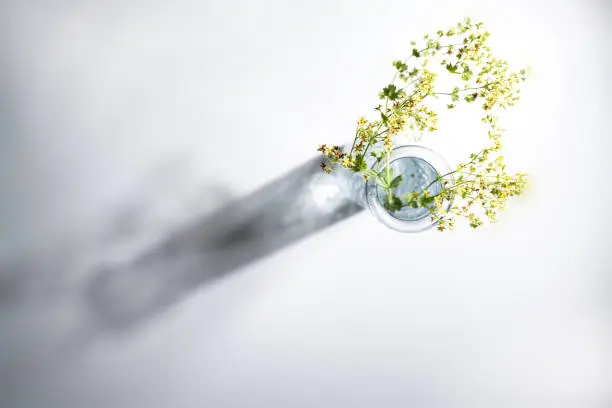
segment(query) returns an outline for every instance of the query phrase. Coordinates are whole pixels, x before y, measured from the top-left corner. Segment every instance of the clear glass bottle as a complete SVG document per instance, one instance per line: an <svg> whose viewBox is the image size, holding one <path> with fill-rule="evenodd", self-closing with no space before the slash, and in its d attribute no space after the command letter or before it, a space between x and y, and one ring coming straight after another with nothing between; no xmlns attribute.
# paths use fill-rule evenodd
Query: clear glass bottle
<svg viewBox="0 0 612 408"><path fill-rule="evenodd" d="M427 188L431 195L436 195L442 190L442 184L435 179L439 175L444 175L451 172L451 168L443 158L433 151L425 147L416 145L395 146L390 157L390 166L396 175L403 174L403 181L395 191L400 197L409 192L420 192ZM435 222L431 220L428 208L416 208L406 207L399 211L391 213L383 206L383 201L386 197L386 192L372 178L366 183L365 190L366 202L370 210L380 222L391 228L401 232L421 232L433 226ZM384 158L375 168L382 171L387 164Z"/></svg>

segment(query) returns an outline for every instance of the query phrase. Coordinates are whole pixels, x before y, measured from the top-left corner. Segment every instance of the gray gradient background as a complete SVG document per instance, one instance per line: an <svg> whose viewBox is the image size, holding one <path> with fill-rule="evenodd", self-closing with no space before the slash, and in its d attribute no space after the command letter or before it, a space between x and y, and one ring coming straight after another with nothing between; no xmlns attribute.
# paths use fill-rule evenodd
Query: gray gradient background
<svg viewBox="0 0 612 408"><path fill-rule="evenodd" d="M3 0L0 6L0 407L86 407L612 407L612 273L609 165L612 143L609 134L612 5L605 1L308 1ZM340 175L323 179L312 159L316 143L349 141L356 118L372 107L379 87L393 75L388 62L405 54L413 38L471 15L488 23L495 51L513 61L529 64L532 74L519 107L504 116L508 162L532 175L531 191L514 202L498 224L474 233L463 229L451 234L401 235L383 228L347 193L355 182ZM457 116L441 123L440 133L422 141L454 163L483 143L482 135L470 130L471 119Z"/></svg>

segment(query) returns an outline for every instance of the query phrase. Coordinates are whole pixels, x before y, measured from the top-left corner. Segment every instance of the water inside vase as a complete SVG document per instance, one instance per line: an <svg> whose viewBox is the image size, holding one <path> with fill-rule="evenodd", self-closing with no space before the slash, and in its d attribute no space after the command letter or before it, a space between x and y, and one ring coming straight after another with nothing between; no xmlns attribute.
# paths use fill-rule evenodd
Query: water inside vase
<svg viewBox="0 0 612 408"><path fill-rule="evenodd" d="M437 172L431 164L421 158L415 157L401 157L391 162L390 166L395 176L402 174L403 180L399 187L395 190L396 195L403 198L406 193L423 191L426 187L436 179ZM405 207L401 210L389 214L396 218L405 221L418 221L428 216L430 211L426 208L417 208ZM434 196L440 192L442 187L440 182L435 182L426 189ZM387 195L384 189L377 187L377 199L382 206Z"/></svg>

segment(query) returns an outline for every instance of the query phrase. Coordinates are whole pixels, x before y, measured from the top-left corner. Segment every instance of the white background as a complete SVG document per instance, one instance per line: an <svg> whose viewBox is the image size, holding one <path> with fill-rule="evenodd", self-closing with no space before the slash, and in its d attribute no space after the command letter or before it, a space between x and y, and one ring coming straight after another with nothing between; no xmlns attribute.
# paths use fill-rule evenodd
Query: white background
<svg viewBox="0 0 612 408"><path fill-rule="evenodd" d="M12 407L612 407L612 262L609 238L609 163L610 55L612 4L586 1L216 1L62 1L4 0L1 4L0 131L0 248L3 260L26 259L27 268L2 270L0 313L0 406ZM366 211L236 270L219 281L193 288L174 303L124 330L101 331L83 341L72 338L85 318L73 291L93 272L86 266L107 258L128 257L132 249L163 238L174 228L247 195L313 157L318 143L344 143L351 140L356 119L375 107L377 93L393 75L390 62L409 54L411 40L468 17L486 22L494 52L519 66L528 65L532 73L518 106L502 116L509 167L530 173L531 191L511 204L498 223L475 232L462 227L457 232L404 235L387 230ZM441 122L441 131L421 140L454 164L479 148L486 139L468 128L473 118L457 115ZM124 209L139 219L138 234L104 240L125 222Z"/></svg>

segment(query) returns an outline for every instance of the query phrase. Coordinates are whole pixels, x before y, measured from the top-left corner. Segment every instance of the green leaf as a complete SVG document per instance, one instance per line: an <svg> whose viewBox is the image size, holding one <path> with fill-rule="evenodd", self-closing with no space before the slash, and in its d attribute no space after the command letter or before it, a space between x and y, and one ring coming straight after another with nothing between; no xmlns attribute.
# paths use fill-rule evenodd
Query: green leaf
<svg viewBox="0 0 612 408"><path fill-rule="evenodd" d="M451 99L454 103L455 102L459 100L459 88L457 87L455 87L452 92L451 95Z"/></svg>
<svg viewBox="0 0 612 408"><path fill-rule="evenodd" d="M402 201L399 197L395 196L393 198L394 209L398 211L402 209L404 205Z"/></svg>
<svg viewBox="0 0 612 408"><path fill-rule="evenodd" d="M399 186L403 180L403 175L400 174L392 180L390 184L390 188L394 189L398 187L400 187Z"/></svg>
<svg viewBox="0 0 612 408"><path fill-rule="evenodd" d="M393 65L400 73L405 72L408 68L408 66L406 64L399 60L395 60L397 61L393 61Z"/></svg>
<svg viewBox="0 0 612 408"><path fill-rule="evenodd" d="M402 201L399 197L395 196L390 196L392 197L386 196L383 202L384 207L390 212L393 212L401 210L404 206L403 202Z"/></svg>
<svg viewBox="0 0 612 408"><path fill-rule="evenodd" d="M355 165L351 168L354 172L358 172L363 171L367 169L367 164L362 153L355 155Z"/></svg>
<svg viewBox="0 0 612 408"><path fill-rule="evenodd" d="M462 80L467 81L469 81L471 79L473 75L472 71L464 71L462 74Z"/></svg>
<svg viewBox="0 0 612 408"><path fill-rule="evenodd" d="M475 101L478 96L477 92L472 94L467 95L464 97L465 101L470 103Z"/></svg>
<svg viewBox="0 0 612 408"><path fill-rule="evenodd" d="M447 65L446 63L446 69L451 73L457 73L457 69L458 69L457 65L453 65L452 63L448 63Z"/></svg>
<svg viewBox="0 0 612 408"><path fill-rule="evenodd" d="M416 57L417 58L421 57L420 56L420 52L415 48L413 48L412 52L412 56Z"/></svg>
<svg viewBox="0 0 612 408"><path fill-rule="evenodd" d="M379 95L381 99L387 98L391 101L393 101L399 98L402 92L402 88L397 88L395 84L390 84L384 88L383 89L380 93Z"/></svg>
<svg viewBox="0 0 612 408"><path fill-rule="evenodd" d="M425 207L434 202L435 198L431 196L432 197L428 197L423 194L421 195L420 195L418 199L418 203L420 207Z"/></svg>
<svg viewBox="0 0 612 408"><path fill-rule="evenodd" d="M409 207L414 208L418 208L418 204L417 200L414 199L413 193L408 193L404 195L404 198L406 202L406 206Z"/></svg>
<svg viewBox="0 0 612 408"><path fill-rule="evenodd" d="M386 115L381 111L380 113L382 121L386 124L388 121L388 116Z"/></svg>

